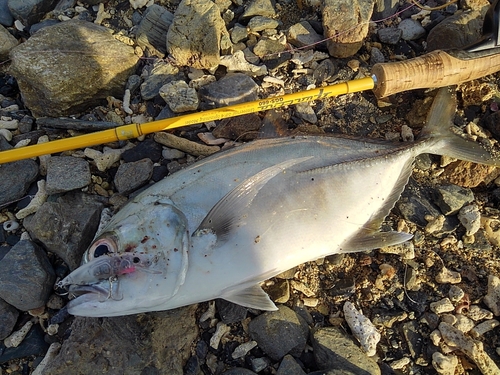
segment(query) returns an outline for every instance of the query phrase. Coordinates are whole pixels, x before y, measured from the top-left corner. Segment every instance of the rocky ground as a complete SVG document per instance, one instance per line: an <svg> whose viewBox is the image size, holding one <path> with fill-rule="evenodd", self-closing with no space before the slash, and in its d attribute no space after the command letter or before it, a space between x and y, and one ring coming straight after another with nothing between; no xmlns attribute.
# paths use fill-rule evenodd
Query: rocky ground
<svg viewBox="0 0 500 375"><path fill-rule="evenodd" d="M53 285L77 266L102 220L120 208L135 192L210 154L266 134L343 134L410 143L419 133L432 101L433 91L415 90L379 100L370 92L351 94L236 118L213 121L164 133L0 165L0 336L0 374L229 374L499 374L500 361L500 252L500 173L494 168L429 155L418 158L410 182L383 227L415 234L412 241L401 246L348 255L337 255L299 266L265 283L264 287L280 307L278 312L261 313L220 300L174 310L115 318L74 318L65 311L67 296ZM114 1L35 1L33 7L23 6L23 1L0 0L0 150L10 149L130 123L143 123L201 110L303 90L367 76L375 63L405 60L435 49L464 46L478 38L488 1L468 0L430 11L402 1L320 1L266 0ZM496 149L500 136L498 75L459 85L455 125L468 136ZM438 7L443 1L422 1L424 7ZM360 333L352 321L358 320L366 333Z"/></svg>

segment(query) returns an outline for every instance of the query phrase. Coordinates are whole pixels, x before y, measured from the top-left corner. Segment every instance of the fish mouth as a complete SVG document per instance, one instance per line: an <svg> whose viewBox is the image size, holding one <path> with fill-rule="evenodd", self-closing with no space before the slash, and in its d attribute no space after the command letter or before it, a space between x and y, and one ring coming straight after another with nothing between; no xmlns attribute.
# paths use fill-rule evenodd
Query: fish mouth
<svg viewBox="0 0 500 375"><path fill-rule="evenodd" d="M103 302L110 300L118 301L123 299L123 295L119 291L119 287L117 280L107 280L109 281L86 285L70 285L68 289L69 295L71 299L70 303L73 307L82 303L91 301L98 302Z"/></svg>

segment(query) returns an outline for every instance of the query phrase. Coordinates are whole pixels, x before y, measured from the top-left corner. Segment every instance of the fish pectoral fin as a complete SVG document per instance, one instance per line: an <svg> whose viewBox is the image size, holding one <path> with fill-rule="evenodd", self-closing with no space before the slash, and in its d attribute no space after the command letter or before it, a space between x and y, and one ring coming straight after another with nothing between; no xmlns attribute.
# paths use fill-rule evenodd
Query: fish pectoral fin
<svg viewBox="0 0 500 375"><path fill-rule="evenodd" d="M368 232L358 234L353 238L349 239L346 244L341 246L341 252L344 253L372 250L378 248L394 245L410 240L413 236L412 234L402 232L393 231L389 232L374 232L366 233Z"/></svg>
<svg viewBox="0 0 500 375"><path fill-rule="evenodd" d="M245 219L246 210L259 192L266 183L280 173L286 173L287 169L295 165L312 158L312 156L299 158L291 159L267 168L246 179L227 194L219 201L214 206L203 220L193 235L195 235L201 231L206 230L210 231L216 234L218 240L225 237L235 226L244 223Z"/></svg>
<svg viewBox="0 0 500 375"><path fill-rule="evenodd" d="M253 286L238 290L232 290L225 293L219 298L221 298L239 305L250 308L269 311L274 311L279 310L274 303L269 297L267 293L258 285Z"/></svg>

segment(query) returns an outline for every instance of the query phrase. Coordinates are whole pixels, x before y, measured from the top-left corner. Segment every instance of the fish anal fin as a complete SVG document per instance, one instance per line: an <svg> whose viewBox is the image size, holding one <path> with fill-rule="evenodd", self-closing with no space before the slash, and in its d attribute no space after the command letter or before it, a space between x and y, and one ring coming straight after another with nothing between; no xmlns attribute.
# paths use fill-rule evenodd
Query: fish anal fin
<svg viewBox="0 0 500 375"><path fill-rule="evenodd" d="M231 290L219 297L231 302L245 307L257 309L259 310L274 311L279 310L274 303L269 297L267 293L258 285L253 286L238 290Z"/></svg>
<svg viewBox="0 0 500 375"><path fill-rule="evenodd" d="M341 247L340 252L345 253L364 251L398 244L410 240L413 236L412 234L394 231L386 232L373 232L363 231L344 243Z"/></svg>

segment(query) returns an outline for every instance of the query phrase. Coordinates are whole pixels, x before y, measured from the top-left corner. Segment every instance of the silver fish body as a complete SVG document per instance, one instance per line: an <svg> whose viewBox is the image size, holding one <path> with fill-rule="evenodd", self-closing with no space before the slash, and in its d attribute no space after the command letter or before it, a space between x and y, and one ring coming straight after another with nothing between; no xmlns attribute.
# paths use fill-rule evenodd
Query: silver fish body
<svg viewBox="0 0 500 375"><path fill-rule="evenodd" d="M259 283L299 264L335 253L360 251L403 242L411 238L411 234L395 232L379 232L380 225L401 194L409 178L415 157L423 153L436 153L499 166L499 162L476 144L463 140L449 131L450 120L455 110L450 91L442 90L438 95L420 140L410 144L392 144L341 137L308 136L256 141L202 160L152 186L137 196L115 215L85 254L82 266L66 277L60 284L78 296L68 304L70 314L88 316L113 316L170 309L216 298L223 298L244 306L267 310L277 309L274 304L260 287Z"/></svg>

